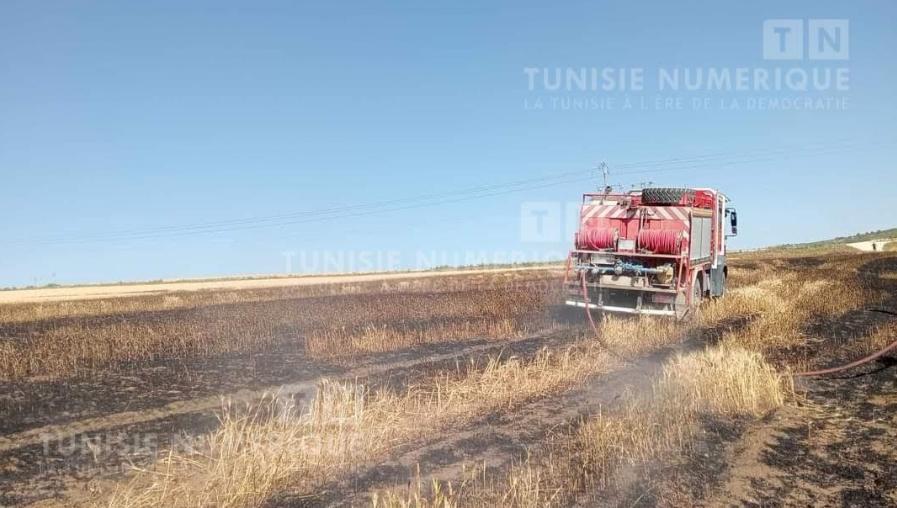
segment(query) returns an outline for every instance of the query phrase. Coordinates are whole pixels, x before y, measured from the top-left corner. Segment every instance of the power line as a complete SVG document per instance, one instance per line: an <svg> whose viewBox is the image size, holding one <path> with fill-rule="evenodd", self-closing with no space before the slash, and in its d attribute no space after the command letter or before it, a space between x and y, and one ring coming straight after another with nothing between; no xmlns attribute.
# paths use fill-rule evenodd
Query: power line
<svg viewBox="0 0 897 508"><path fill-rule="evenodd" d="M43 245L104 242L169 238L266 228L371 215L466 201L584 181L592 179L590 172L579 170L508 182L471 187L455 190L355 205L300 211L282 214L181 225L160 226L153 228L114 231L91 235L52 237L34 241L14 242L19 243L35 243ZM823 145L828 150L819 150L810 145L803 148L791 149L782 147L741 152L739 157L732 159L733 154L719 153L688 157L620 164L626 171L614 172L613 176L672 172L712 167L722 167L748 163L798 157L825 155L869 146L855 146L837 142ZM601 169L606 181L608 166L602 163Z"/></svg>
<svg viewBox="0 0 897 508"><path fill-rule="evenodd" d="M118 232L83 237L45 240L42 244L86 243L98 242L153 239L167 237L176 237L264 228L377 214L469 200L541 188L584 180L584 178L564 178L582 174L581 170L550 176L470 188L444 193L432 193L410 198L400 199L343 207L304 211L281 215L181 226L171 226L126 232ZM729 161L705 161L710 156L700 156L687 159L675 159L680 165L671 167L622 172L618 174L632 174L655 173L687 170L710 166L724 166L775 159L779 157L758 157ZM704 161L698 164L684 165L680 164L690 160ZM833 153L835 151L821 151L810 155Z"/></svg>
<svg viewBox="0 0 897 508"><path fill-rule="evenodd" d="M536 190L563 184L590 181L592 176L583 176L583 172L579 171L577 176L524 186L517 185L511 188L491 190L487 192L481 191L474 195L452 197L448 196L439 197L424 202L394 205L375 209L366 209L362 206L328 209L333 211L327 214L316 214L310 216L260 223L228 224L223 226L184 230L140 232L127 235L117 236L74 238L42 242L43 245L92 243L97 242L170 238L276 227L315 222L321 222L352 217L366 216L397 211L421 208L466 201L530 190Z"/></svg>
<svg viewBox="0 0 897 508"><path fill-rule="evenodd" d="M293 212L282 214L181 225L174 225L128 230L121 230L95 235L82 235L78 237L64 236L44 238L40 241L49 242L65 242L73 240L101 240L122 238L129 239L133 235L143 236L158 233L204 232L209 229L214 231L232 226L239 227L250 225L259 225L274 224L304 217L327 217L333 215L340 215L349 210L371 211L404 203L423 202L459 195L487 195L494 190L511 189L528 190L531 185L543 183L551 184L555 181L565 183L570 177L581 177L587 174L583 169L539 177L518 180L497 184L484 185L437 193L429 193L410 197L351 205Z"/></svg>
<svg viewBox="0 0 897 508"><path fill-rule="evenodd" d="M622 169L634 167L642 168L656 166L668 166L672 164L697 162L698 161L744 156L749 156L761 154L785 153L797 150L810 150L820 148L850 147L859 144L879 143L877 141L866 139L853 139L845 138L845 139L822 142L784 145L768 148L760 148L743 151L736 151L714 152L685 158L681 157L640 161L624 163L613 165L617 168Z"/></svg>
<svg viewBox="0 0 897 508"><path fill-rule="evenodd" d="M708 167L723 167L755 162L763 162L804 157L811 156L811 157L849 152L855 150L863 148L869 148L876 145L864 145L866 146L843 147L837 147L826 150L818 150L805 153L793 153L740 158L735 160L726 161L724 160L720 161L712 160L686 166L677 166L654 169L629 171L618 173L630 175L641 174L653 174L680 171L686 169L698 169Z"/></svg>

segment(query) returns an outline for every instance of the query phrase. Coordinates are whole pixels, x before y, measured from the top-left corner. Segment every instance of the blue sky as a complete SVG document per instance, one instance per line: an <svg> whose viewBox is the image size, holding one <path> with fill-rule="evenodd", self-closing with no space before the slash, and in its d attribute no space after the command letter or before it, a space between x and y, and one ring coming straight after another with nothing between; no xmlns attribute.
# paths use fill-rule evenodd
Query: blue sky
<svg viewBox="0 0 897 508"><path fill-rule="evenodd" d="M394 267L505 256L548 256L566 249L568 241L532 242L521 234L521 208L528 203L569 203L594 186L586 172L599 161L608 161L612 182L627 185L647 179L661 185L719 187L736 201L741 218L736 248L805 241L894 226L897 60L897 5L892 2L564 2L498 2L485 6L483 2L215 2L3 2L0 6L0 222L3 231L0 286L284 272L286 252L294 252L293 270L334 270L341 263L314 260L342 258L345 269ZM848 68L848 90L747 92L709 90L664 92L661 99L708 99L710 107L620 109L619 100L654 102L656 74L660 68L778 68ZM379 213L207 234L122 238L122 233L342 207L555 175L580 170L584 178L547 187ZM764 61L763 22L770 19L849 19L849 59L837 61ZM621 92L530 89L525 69L642 68L646 88ZM791 111L744 109L749 98L830 98L845 102L845 108ZM611 110L544 106L554 98L619 101ZM639 161L695 157L719 154L701 167L633 165ZM724 109L718 101L740 100L741 110Z"/></svg>

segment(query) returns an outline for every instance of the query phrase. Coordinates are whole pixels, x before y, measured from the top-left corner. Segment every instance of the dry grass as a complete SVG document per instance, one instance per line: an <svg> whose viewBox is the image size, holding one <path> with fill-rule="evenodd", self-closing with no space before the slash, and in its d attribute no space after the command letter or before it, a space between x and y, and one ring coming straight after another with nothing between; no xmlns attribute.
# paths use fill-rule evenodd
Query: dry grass
<svg viewBox="0 0 897 508"><path fill-rule="evenodd" d="M793 391L790 375L780 373L765 361L760 354L737 347L723 345L709 348L697 353L676 356L664 369L663 377L656 386L653 401L661 401L666 410L677 407L691 413L706 412L724 416L743 415L759 417L784 404L786 396Z"/></svg>
<svg viewBox="0 0 897 508"><path fill-rule="evenodd" d="M430 385L415 387L402 394L383 392L359 397L358 387L324 387L311 412L258 420L226 417L220 431L209 436L201 454L173 455L157 463L150 474L139 475L128 487L115 493L113 505L144 505L175 502L191 505L258 505L289 481L291 490L312 494L324 479L343 472L353 464L374 460L395 444L487 410L504 407L571 386L586 376L606 371L613 360L594 343L584 351L572 350L560 357L543 355L527 365L516 361L494 362L484 370L469 370L461 376L436 378ZM574 438L544 458L516 467L505 487L478 493L475 498L519 505L541 505L567 496L587 484L607 485L620 465L641 463L680 449L691 441L700 413L758 415L782 403L788 384L765 363L757 351L760 335L779 326L785 341L796 340L797 320L790 317L797 311L804 317L842 310L842 306L819 301L819 294L832 294L832 288L816 280L798 280L786 275L734 291L730 297L708 305L696 326L709 327L736 316L759 316L745 328L726 335L721 345L698 354L680 357L669 364L650 397L634 399L617 413L600 415L588 422ZM691 326L665 320L604 318L600 322L602 341L622 356L637 356L679 339ZM430 340L426 326L412 334L386 326L323 331L315 341L336 345L334 349L373 350L381 343L418 343ZM445 501L466 491L441 489L435 497L384 494L378 502L390 504ZM501 333L513 332L496 317L510 313L504 306L484 307L489 319L479 323L498 327ZM323 412L333 416L325 426L317 416L321 407L341 408ZM311 452L295 453L309 442L322 443ZM799 296L791 307L784 296L796 289Z"/></svg>
<svg viewBox="0 0 897 508"><path fill-rule="evenodd" d="M649 394L632 397L617 410L593 416L571 434L557 439L538 454L513 467L505 478L472 475L468 481L456 486L434 482L431 486L419 482L412 490L397 489L376 493L373 499L374 506L406 507L411 506L507 506L530 507L561 506L573 503L593 504L603 489L619 486L621 470L644 468L678 454L693 443L700 427L699 419L708 416L733 417L746 416L759 417L782 405L793 390L790 377L779 374L756 353L727 347L713 347L701 352L677 356L664 367L663 374Z"/></svg>
<svg viewBox="0 0 897 508"><path fill-rule="evenodd" d="M810 324L835 318L880 300L880 291L855 273L871 257L836 255L810 263L798 256L773 257L764 252L731 269L732 290L727 298L707 303L698 321L686 325L665 320L604 318L600 322L602 342L622 357L638 356L668 344L697 328L710 330L739 320L704 351L678 356L668 363L648 394L635 395L613 411L593 416L572 434L559 438L500 478L493 477L457 486L420 483L416 491L398 490L379 493L374 504L392 506L448 506L456 504L535 506L566 504L587 493L621 484L630 473L670 459L694 444L703 416L757 418L782 405L794 389L786 370L767 360L813 340ZM198 443L195 450L172 453L118 488L105 501L111 506L258 506L284 488L311 496L326 483L356 467L375 461L403 442L452 427L490 411L511 410L531 399L568 389L589 376L603 373L621 365L597 344L590 341L561 353L544 352L531 361L495 359L487 365L443 374L401 392L380 391L371 393L356 384L323 383L315 402L303 412L274 398L261 408L226 411L219 430ZM493 290L394 293L265 301L261 304L238 304L247 313L230 317L231 306L210 321L220 323L215 332L186 328L192 334L173 342L180 328L167 329L152 321L138 323L149 328L134 331L141 339L159 337L138 359L154 356L160 351L188 356L265 346L257 337L306 333L308 352L319 357L350 355L474 335L512 336L553 322L544 313L553 288L505 287ZM102 348L134 346L108 338L128 335L120 329L101 334L97 350L76 350L82 363L92 358L115 358L117 351ZM864 347L869 349L895 331L892 327L875 330ZM197 322L208 322L206 306L181 311ZM89 327L66 336L89 337L98 330ZM205 343L230 337L211 349ZM61 337L49 344L66 344ZM49 363L31 369L49 369Z"/></svg>
<svg viewBox="0 0 897 508"><path fill-rule="evenodd" d="M694 324L685 322L681 323L668 319L647 316L636 319L631 319L615 316L605 316L600 320L599 333L602 343L618 355L629 358L637 357L649 351L653 351L681 340Z"/></svg>
<svg viewBox="0 0 897 508"><path fill-rule="evenodd" d="M897 340L897 322L892 321L874 327L864 340L859 340L851 341L846 347L850 353L850 357L859 357L868 355L881 349Z"/></svg>
<svg viewBox="0 0 897 508"><path fill-rule="evenodd" d="M162 459L148 472L139 475L127 486L116 491L109 502L113 506L147 506L160 504L234 506L258 506L288 481L291 492L305 492L312 495L324 482L360 463L374 461L396 444L455 425L487 411L508 410L526 401L560 391L581 382L585 377L607 372L620 364L595 341L586 341L559 353L544 351L528 362L513 358L502 360L494 357L482 370L471 365L466 371L439 375L425 385L415 386L402 393L381 391L369 394L356 385L324 384L310 410L298 415L294 408L250 412L252 417L240 417L227 413L218 432L209 435L198 453L174 454ZM637 320L606 318L602 323L604 342L630 355L656 349L681 339L682 325L648 318ZM437 485L436 496L447 496L450 491L442 492ZM269 415L261 420L255 416L261 413Z"/></svg>
<svg viewBox="0 0 897 508"><path fill-rule="evenodd" d="M103 299L56 301L39 303L28 303L0 304L0 323L25 323L40 320L97 316L105 316L206 307L216 305L274 301L278 300L377 293L420 293L493 289L510 285L525 285L551 277L549 270L531 270L440 276L421 278L409 273L407 278L360 282L324 283L311 285L250 289L232 289L166 292L146 295Z"/></svg>
<svg viewBox="0 0 897 508"><path fill-rule="evenodd" d="M8 321L0 323L0 380L14 380L33 376L64 377L91 373L105 368L130 369L156 361L184 361L232 353L268 350L278 345L304 347L314 357L349 356L365 352L390 350L424 342L479 337L511 337L554 326L546 304L558 288L547 279L494 276L490 278L480 276L474 287L454 286L459 280L426 279L441 291L426 291L423 283L408 291L385 289L380 292L334 296L312 296L255 301L250 293L243 302L209 304L220 298L236 298L235 293L191 295L190 305L164 310L91 315L109 305L120 311L136 303L125 299L84 301L84 315L25 321L6 307ZM74 313L71 302L56 303L57 314ZM285 294L292 294L295 288L287 288ZM150 309L154 303L143 301Z"/></svg>
<svg viewBox="0 0 897 508"><path fill-rule="evenodd" d="M598 415L587 422L544 463L529 461L513 469L509 477L507 490L502 493L502 503L514 506L544 506L550 504L565 504L575 496L591 490L613 486L622 467L642 467L659 462L679 453L694 441L700 418L708 415L723 416L761 416L782 405L791 390L789 379L778 374L757 354L741 349L717 347L697 353L677 357L669 363L649 396L630 400L618 411Z"/></svg>
<svg viewBox="0 0 897 508"><path fill-rule="evenodd" d="M420 483L410 489L400 488L378 493L374 503L379 506L540 506L595 503L602 494L632 480L633 476L658 464L670 461L694 444L706 416L728 419L744 417L758 418L784 404L795 393L788 366L802 366L802 361L794 356L795 349L815 344L806 349L822 357L811 325L840 319L859 309L877 304L882 298L881 290L859 270L872 258L855 254L833 255L813 263L800 256L771 257L764 253L733 269L729 279L734 287L726 298L706 303L696 325L705 329L723 327L718 344L697 353L678 356L669 363L648 396L630 398L621 408L592 417L573 434L559 437L515 467L505 476L474 475L456 486ZM679 325L639 321L607 320L602 323L603 338L626 354L643 354L654 340L664 341L664 336L688 333ZM893 340L897 326L892 324L876 328L863 340L855 340L839 353L849 357L870 353ZM764 355L774 355L782 366L781 371L764 359ZM832 347L843 347L845 343L837 340Z"/></svg>
<svg viewBox="0 0 897 508"><path fill-rule="evenodd" d="M806 343L811 337L810 325L824 318L832 318L874 304L880 295L855 278L852 272L846 270L836 271L823 268L785 271L780 270L752 284L734 288L725 298L710 302L703 306L701 318L705 321L720 322L735 316L747 316L752 318L745 329L725 335L723 339L753 350L768 353ZM768 272L770 268L760 268L760 272Z"/></svg>
<svg viewBox="0 0 897 508"><path fill-rule="evenodd" d="M399 302L388 298L387 302L395 316L383 319L369 312L362 314L364 320L341 325L337 323L314 330L306 336L306 351L314 358L350 357L362 353L388 351L416 345L475 337L494 338L508 338L524 336L536 331L555 327L557 323L551 318L547 305L557 288L553 287L542 291L522 290L464 292L462 298L447 299L442 295L431 298L417 298L413 301Z"/></svg>
<svg viewBox="0 0 897 508"><path fill-rule="evenodd" d="M173 453L159 461L151 470L138 475L128 484L114 492L106 503L111 506L259 506L289 480L291 489L313 493L316 487L360 462L375 460L397 443L448 427L462 419L491 410L507 410L529 399L547 395L579 382L587 375L609 369L613 362L596 349L570 349L561 353L543 352L527 363L516 359L492 359L484 369L471 368L464 372L440 375L427 384L414 387L400 394L384 391L369 394L360 385L323 383L315 400L308 411L300 413L291 405L279 405L276 398L263 407L244 414L226 412L219 430L197 445L195 453Z"/></svg>

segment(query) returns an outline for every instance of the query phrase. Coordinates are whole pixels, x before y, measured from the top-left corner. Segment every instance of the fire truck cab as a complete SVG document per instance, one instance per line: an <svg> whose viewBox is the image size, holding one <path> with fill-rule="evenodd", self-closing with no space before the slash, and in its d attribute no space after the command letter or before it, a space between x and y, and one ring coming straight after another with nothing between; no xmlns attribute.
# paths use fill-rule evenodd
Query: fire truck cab
<svg viewBox="0 0 897 508"><path fill-rule="evenodd" d="M726 261L726 239L737 234L737 212L729 204L728 198L718 190L706 188L647 188L627 193L587 193L583 195L579 228L574 240L574 248L568 257L565 279L568 293L566 304L606 312L672 316L680 319L695 313L703 298L723 296L728 272Z"/></svg>

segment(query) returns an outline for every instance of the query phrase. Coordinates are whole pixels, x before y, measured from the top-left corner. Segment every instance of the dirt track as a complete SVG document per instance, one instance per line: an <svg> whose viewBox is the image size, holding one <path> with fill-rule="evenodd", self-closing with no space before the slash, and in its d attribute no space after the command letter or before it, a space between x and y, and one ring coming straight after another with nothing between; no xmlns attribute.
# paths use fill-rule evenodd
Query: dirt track
<svg viewBox="0 0 897 508"><path fill-rule="evenodd" d="M727 459L730 465L716 493L708 500L708 504L726 506L734 499L745 505L862 506L894 506L897 502L897 451L893 446L897 439L897 385L895 381L893 362L886 362L846 377L813 381L807 385L807 403L801 408L789 407L779 412L763 425L753 427L737 440Z"/></svg>
<svg viewBox="0 0 897 508"><path fill-rule="evenodd" d="M212 412L220 409L223 399L235 404L249 404L271 394L305 401L313 399L321 374L334 381L375 378L394 371L423 367L434 367L449 360L468 359L474 356L503 349L515 350L515 342L534 343L536 339L543 339L542 334L526 339L498 343L462 344L455 351L440 352L434 350L450 348L440 347L430 351L423 350L407 359L402 359L400 355L392 355L363 362L356 368L341 371L323 366L316 369L310 365L304 372L319 375L281 384L270 385L259 388L219 393L206 397L178 400L157 407L140 410L109 413L65 423L45 425L0 437L0 454L43 442L48 435L59 441L82 434L100 431L116 427L138 424L184 414ZM13 417L7 415L5 425L9 426Z"/></svg>
<svg viewBox="0 0 897 508"><path fill-rule="evenodd" d="M523 459L529 451L539 449L553 435L566 433L576 428L584 418L615 406L623 399L651 389L651 382L659 373L666 358L696 344L692 342L667 349L638 360L622 369L603 376L595 376L579 387L554 396L535 399L512 411L499 411L487 414L454 431L403 445L387 460L376 463L359 465L357 474L351 478L341 479L323 490L329 494L314 501L323 505L366 505L369 501L371 492L412 481L418 477L426 481L437 480L461 485L471 469L484 468L491 470L506 468ZM287 490L271 501L270 506L293 506L295 500Z"/></svg>
<svg viewBox="0 0 897 508"><path fill-rule="evenodd" d="M103 384L92 380L88 391L73 400L71 391L66 394L66 403L85 409L79 416L64 412L52 412L49 406L4 403L3 427L9 431L0 438L0 471L4 472L0 485L0 505L49 500L76 485L117 477L133 465L148 465L160 451L189 442L190 437L214 429L224 399L233 404L249 404L271 394L300 401L311 400L322 377L335 380L362 380L373 388L379 384L406 385L419 376L428 376L441 369L456 369L459 365L497 354L530 357L543 347L561 347L575 336L568 333L542 333L527 338L504 341L472 341L436 344L411 350L369 356L349 368L309 361L300 353L270 355L269 363L250 373L228 380L231 384L252 387L228 392L212 385L205 387L209 395L194 397L180 386L176 377L159 379L151 392L143 394L144 404L131 410L124 410L131 402L110 390L103 399ZM190 366L192 383L206 375L217 381L224 358L204 364L216 366L205 374L199 365ZM230 368L223 368L232 376L237 376L236 367L246 358L229 358ZM137 378L129 377L117 381L142 389ZM118 386L115 390L130 392L127 386ZM277 376L282 376L278 384L271 383Z"/></svg>

